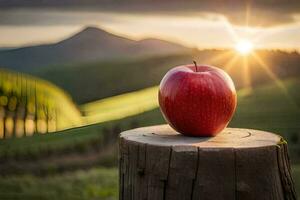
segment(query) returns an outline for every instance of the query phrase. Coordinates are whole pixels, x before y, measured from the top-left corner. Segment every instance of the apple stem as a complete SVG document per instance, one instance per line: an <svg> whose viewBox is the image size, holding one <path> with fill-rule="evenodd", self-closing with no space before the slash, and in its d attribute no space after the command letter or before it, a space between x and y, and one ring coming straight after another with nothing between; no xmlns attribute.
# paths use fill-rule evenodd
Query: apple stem
<svg viewBox="0 0 300 200"><path fill-rule="evenodd" d="M193 61L194 64L196 69L196 73L198 70L198 69L196 61Z"/></svg>

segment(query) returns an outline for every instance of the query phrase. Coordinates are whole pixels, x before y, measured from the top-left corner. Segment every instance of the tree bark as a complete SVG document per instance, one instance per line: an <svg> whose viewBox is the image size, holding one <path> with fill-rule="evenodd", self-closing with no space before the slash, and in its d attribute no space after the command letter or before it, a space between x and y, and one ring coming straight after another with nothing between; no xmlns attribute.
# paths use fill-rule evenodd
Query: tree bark
<svg viewBox="0 0 300 200"><path fill-rule="evenodd" d="M290 164L287 149L287 144L280 136L270 133L256 130L227 128L215 137L186 137L176 132L167 125L155 126L135 129L123 132L120 136L119 172L120 180L120 200L186 200L207 200L224 199L235 200L262 199L271 200L296 199L296 195L292 178Z"/></svg>

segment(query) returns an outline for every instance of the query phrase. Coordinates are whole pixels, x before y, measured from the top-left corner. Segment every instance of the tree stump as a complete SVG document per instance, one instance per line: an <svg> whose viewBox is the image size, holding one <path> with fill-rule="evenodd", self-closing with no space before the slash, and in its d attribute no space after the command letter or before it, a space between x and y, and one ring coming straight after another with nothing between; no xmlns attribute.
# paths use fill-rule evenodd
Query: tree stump
<svg viewBox="0 0 300 200"><path fill-rule="evenodd" d="M291 174L290 164L287 149L287 143L279 136L268 132L246 129L227 128L215 137L186 137L176 132L167 125L155 126L135 129L123 132L120 136L120 158L119 162L120 178L120 200L183 200L187 199L190 200L220 200L224 199L232 200L239 199L243 200L252 199L259 200L296 199L296 195Z"/></svg>

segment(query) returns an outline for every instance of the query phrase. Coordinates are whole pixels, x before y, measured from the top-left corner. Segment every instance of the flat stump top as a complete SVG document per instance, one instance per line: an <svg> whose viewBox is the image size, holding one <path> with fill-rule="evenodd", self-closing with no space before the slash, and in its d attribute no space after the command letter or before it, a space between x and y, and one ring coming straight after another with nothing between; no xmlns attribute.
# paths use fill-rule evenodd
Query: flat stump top
<svg viewBox="0 0 300 200"><path fill-rule="evenodd" d="M282 139L281 137L275 134L268 132L250 129L228 128L225 129L215 137L193 137L185 136L177 132L172 128L168 125L156 125L158 126L153 126L134 129L122 132L120 137L125 140L139 143L162 146L189 146L213 148L246 148L272 146L280 144Z"/></svg>

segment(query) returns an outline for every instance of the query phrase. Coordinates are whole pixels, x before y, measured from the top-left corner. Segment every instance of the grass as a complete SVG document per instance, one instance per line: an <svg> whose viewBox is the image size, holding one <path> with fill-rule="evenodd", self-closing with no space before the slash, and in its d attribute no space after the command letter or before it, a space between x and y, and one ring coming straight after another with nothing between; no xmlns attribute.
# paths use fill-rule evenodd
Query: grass
<svg viewBox="0 0 300 200"><path fill-rule="evenodd" d="M300 198L300 165L292 165L292 174L295 185L295 189L297 193L298 199Z"/></svg>
<svg viewBox="0 0 300 200"><path fill-rule="evenodd" d="M0 141L0 157L20 157L24 156L33 157L38 157L42 156L46 152L50 152L54 151L59 152L65 149L75 147L79 147L80 144L88 143L89 141L97 139L101 140L102 134L101 126L97 125L82 127L74 129L71 129L59 132L46 134L42 135L38 134L31 136L33 137L16 138L8 139Z"/></svg>
<svg viewBox="0 0 300 200"><path fill-rule="evenodd" d="M157 91L155 87L140 91L114 97L88 104L83 105L82 109L87 113L88 123L105 121L104 115L115 121L100 123L44 135L36 135L32 137L18 139L0 140L0 157L4 155L11 156L19 155L20 156L28 154L33 155L48 151L62 151L66 148L76 150L77 147L95 140L100 140L104 131L113 129L117 127L120 131L133 127L164 123L163 119L158 108L155 108L157 104ZM238 127L260 129L274 132L284 136L291 144L292 148L300 142L297 138L299 134L300 125L299 121L300 117L299 107L300 95L298 92L300 88L300 81L295 79L284 80L284 85L290 97L274 84L271 84L255 88L250 93L246 90L241 90L238 94L238 105L237 110L230 124L231 127ZM143 112L134 116L128 116L139 112ZM152 110L145 112L144 111L152 108ZM125 109L130 108L130 111Z"/></svg>
<svg viewBox="0 0 300 200"><path fill-rule="evenodd" d="M118 198L118 170L115 168L96 168L86 171L81 170L74 172L48 177L38 177L30 175L22 176L9 177L9 179L4 178L0 179L0 199L39 199L43 200L54 199L62 199L66 200L71 199L79 199L83 200L88 199L114 200ZM292 173L294 178L296 190L299 196L300 190L300 165L292 165Z"/></svg>
<svg viewBox="0 0 300 200"><path fill-rule="evenodd" d="M9 158L27 157L36 158L42 157L46 154L59 154L66 151L75 152L90 145L95 142L100 143L104 138L105 133L109 134L115 131L120 131L128 129L139 126L143 126L157 124L163 122L163 118L160 114L158 108L150 111L142 113L138 115L129 117L119 120L95 124L66 130L54 133L34 135L31 137L17 138L13 138L4 140L0 140L0 157Z"/></svg>
<svg viewBox="0 0 300 200"><path fill-rule="evenodd" d="M120 95L89 103L85 104L81 106L81 110L84 114L83 121L87 124L91 124L120 119L130 116L139 114L153 109L158 107L157 96L158 91L158 87L155 86L141 90Z"/></svg>
<svg viewBox="0 0 300 200"><path fill-rule="evenodd" d="M79 171L68 173L62 175L58 175L46 177L38 177L30 175L22 176L14 176L7 178L0 178L0 199L38 199L42 200L55 199L62 199L66 200L71 199L79 199L83 200L88 199L115 200L118 198L118 170L115 168L97 168L86 171L79 170ZM292 173L295 183L295 188L298 194L298 199L300 192L300 165L292 165Z"/></svg>
<svg viewBox="0 0 300 200"><path fill-rule="evenodd" d="M300 96L299 92L300 86L300 81L295 79L290 79L283 82L286 89L283 91L275 84L270 84L254 88L252 91L246 90L239 91L238 108L230 126L237 127L253 128L267 130L281 134L289 141L289 146L291 157L293 163L298 163L300 139L297 139L299 132L299 124L300 114L299 110ZM111 199L117 199L118 189L118 177L116 168L108 169L100 168L96 168L85 171L76 171L64 173L54 173L50 176L42 177L31 175L29 174L25 175L1 177L0 182L0 199ZM87 154L80 154L82 148L87 148L94 143L103 144L105 132L121 131L127 129L139 126L143 126L164 123L163 119L158 108L136 115L116 120L63 131L55 133L18 139L12 139L0 141L0 155L15 159L26 156L46 157L49 156L47 152L52 152L52 156L62 156L68 152L77 153L83 157ZM110 99L106 102L97 102L85 105L86 112L92 115L92 109L101 110L106 108L112 111L127 105L121 103L123 97L130 102L134 97L125 95ZM293 164L293 175L298 193L300 193L300 164ZM155 93L155 88L148 93ZM143 97L135 97L138 99Z"/></svg>
<svg viewBox="0 0 300 200"><path fill-rule="evenodd" d="M265 130L277 133L285 137L288 141L292 142L290 138L300 134L300 93L298 92L300 89L300 80L294 79L289 79L283 82L284 89L275 84L269 84L255 88L251 91L245 89L238 92L238 106L235 114L229 126L236 127L249 128Z"/></svg>
<svg viewBox="0 0 300 200"><path fill-rule="evenodd" d="M236 112L230 124L233 127L239 127L269 130L287 137L297 134L300 127L300 123L299 119L300 115L300 94L298 93L300 86L300 81L296 79L288 79L283 82L283 87L276 84L269 84L258 87L251 90L249 88L245 89L239 90L238 95L238 104ZM157 87L153 87L135 92L117 96L86 104L81 107L81 109L86 115L85 119L87 123L93 123L119 119L158 107L157 98Z"/></svg>
<svg viewBox="0 0 300 200"><path fill-rule="evenodd" d="M38 177L31 175L9 177L9 179L5 178L0 178L0 199L4 200L9 199L29 199L50 200L54 199L73 200L88 200L92 199L107 200L113 200L118 198L118 176L117 169L113 168L97 168L86 171L79 170L75 172L46 177Z"/></svg>

